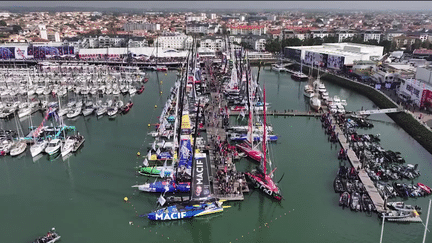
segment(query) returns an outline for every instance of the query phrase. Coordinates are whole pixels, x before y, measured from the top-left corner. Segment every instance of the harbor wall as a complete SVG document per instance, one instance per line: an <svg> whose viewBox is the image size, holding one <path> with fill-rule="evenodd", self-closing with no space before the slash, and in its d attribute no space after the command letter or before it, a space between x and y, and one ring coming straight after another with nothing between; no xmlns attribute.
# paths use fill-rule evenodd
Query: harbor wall
<svg viewBox="0 0 432 243"><path fill-rule="evenodd" d="M380 109L393 108L398 108L398 105L390 98L382 92L368 85L355 81L341 77L335 75L330 73L322 74L321 79L334 83L338 85L352 90L364 95L374 102ZM428 129L416 119L414 118L412 114L405 112L398 113L393 113L387 114L392 120L402 128L421 145L430 153L432 154L432 132ZM309 73L309 67L304 67L305 73ZM317 70L316 69L312 70L315 77L317 74Z"/></svg>

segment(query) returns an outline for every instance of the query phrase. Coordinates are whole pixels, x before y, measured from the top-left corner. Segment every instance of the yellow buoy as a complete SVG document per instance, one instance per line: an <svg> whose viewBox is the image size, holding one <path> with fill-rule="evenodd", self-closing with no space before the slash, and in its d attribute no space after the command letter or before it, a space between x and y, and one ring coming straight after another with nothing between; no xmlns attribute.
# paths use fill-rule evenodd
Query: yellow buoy
<svg viewBox="0 0 432 243"><path fill-rule="evenodd" d="M161 94L164 92L160 91L160 95Z"/></svg>
<svg viewBox="0 0 432 243"><path fill-rule="evenodd" d="M161 79L160 84L163 84L163 81Z"/></svg>
<svg viewBox="0 0 432 243"><path fill-rule="evenodd" d="M155 108L157 108L157 105L155 105Z"/></svg>
<svg viewBox="0 0 432 243"><path fill-rule="evenodd" d="M140 152L137 152L137 156L140 156Z"/></svg>
<svg viewBox="0 0 432 243"><path fill-rule="evenodd" d="M150 125L152 124L148 124L148 127L152 126Z"/></svg>
<svg viewBox="0 0 432 243"><path fill-rule="evenodd" d="M167 76L167 73L165 73L165 76Z"/></svg>
<svg viewBox="0 0 432 243"><path fill-rule="evenodd" d="M128 197L124 197L124 201L127 202L128 201Z"/></svg>

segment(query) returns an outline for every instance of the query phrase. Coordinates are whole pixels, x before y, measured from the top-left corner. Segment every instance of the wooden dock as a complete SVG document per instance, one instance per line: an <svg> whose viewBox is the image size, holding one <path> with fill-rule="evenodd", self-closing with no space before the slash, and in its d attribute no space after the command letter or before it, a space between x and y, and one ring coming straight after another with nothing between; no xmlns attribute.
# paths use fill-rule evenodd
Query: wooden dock
<svg viewBox="0 0 432 243"><path fill-rule="evenodd" d="M225 169L225 165L216 165L216 161L218 160L221 155L214 151L215 143L215 138L219 138L221 142L222 141L226 141L227 137L225 129L222 128L222 122L223 122L221 117L218 117L215 119L206 119L206 131L208 140L209 148L209 155L210 159L211 173L213 192L214 197L221 199L221 200L234 201L244 200L243 192L249 192L249 189L247 185L243 186L238 183L240 182L234 182L234 188L241 188L238 193L222 194L217 193L218 191L219 183L216 179L215 176L218 170L222 170ZM208 112L212 112L212 114L218 113L219 107L225 107L227 101L223 100L216 99L218 93L211 93L211 102L206 111ZM226 166L236 172L236 168L233 162L231 156L227 158L223 158L226 162ZM242 178L243 181L246 182L246 178ZM211 120L213 125L209 125Z"/></svg>
<svg viewBox="0 0 432 243"><path fill-rule="evenodd" d="M358 172L359 178L364 185L368 194L373 202L376 208L379 213L386 212L384 201L374 184L366 172L362 167L362 165L360 161L357 157L355 153L349 146L349 142L340 128L337 124L333 123L331 124L336 126L335 131L338 135L339 142L343 149L348 151L347 155L349 160L351 164Z"/></svg>

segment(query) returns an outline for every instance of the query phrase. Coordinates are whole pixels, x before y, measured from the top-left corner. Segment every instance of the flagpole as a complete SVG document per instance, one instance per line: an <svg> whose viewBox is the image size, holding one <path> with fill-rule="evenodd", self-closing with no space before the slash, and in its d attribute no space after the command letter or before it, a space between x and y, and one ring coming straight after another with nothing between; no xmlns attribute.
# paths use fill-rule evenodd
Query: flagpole
<svg viewBox="0 0 432 243"><path fill-rule="evenodd" d="M383 234L385 219L385 215L383 215L382 228L381 230L380 243L382 243Z"/></svg>
<svg viewBox="0 0 432 243"><path fill-rule="evenodd" d="M427 215L425 228L423 240L422 242L425 243L426 235L428 228L428 223L430 214L431 204L431 198L429 201L428 213Z"/></svg>

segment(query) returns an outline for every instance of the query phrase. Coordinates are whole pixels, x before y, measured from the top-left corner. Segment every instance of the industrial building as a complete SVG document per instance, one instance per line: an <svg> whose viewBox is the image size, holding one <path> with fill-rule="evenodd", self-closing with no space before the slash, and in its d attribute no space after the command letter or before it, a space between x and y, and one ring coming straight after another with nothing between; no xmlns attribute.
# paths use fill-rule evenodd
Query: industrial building
<svg viewBox="0 0 432 243"><path fill-rule="evenodd" d="M324 43L323 45L315 46L295 46L285 47L285 51L284 54L286 58L292 59L298 62L302 61L303 63L317 65L323 68L341 70L348 66L353 66L356 61L365 61L377 59L383 56L383 46L377 46L352 43Z"/></svg>

